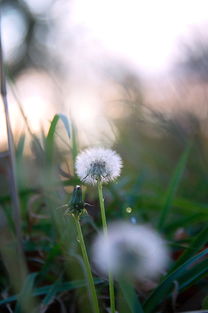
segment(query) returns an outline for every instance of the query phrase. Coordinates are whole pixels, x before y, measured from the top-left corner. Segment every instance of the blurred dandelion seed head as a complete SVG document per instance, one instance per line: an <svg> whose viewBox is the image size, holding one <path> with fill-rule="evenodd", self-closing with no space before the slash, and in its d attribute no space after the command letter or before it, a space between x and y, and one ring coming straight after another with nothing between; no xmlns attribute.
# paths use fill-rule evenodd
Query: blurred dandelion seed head
<svg viewBox="0 0 208 313"><path fill-rule="evenodd" d="M155 278L164 271L167 265L169 257L168 256L168 251L164 241L157 232L146 226L140 225L136 225L126 222L117 222L110 225L107 238L102 232L97 236L92 247L92 253L93 261L100 271L107 274L109 270L116 277L122 276L134 279L143 280Z"/></svg>
<svg viewBox="0 0 208 313"><path fill-rule="evenodd" d="M100 181L101 182L106 183L115 179L119 176L122 166L122 161L119 155L114 151L110 149L98 148L90 148L85 150L79 154L76 160L75 166L76 172L79 178L83 181L89 184L95 184Z"/></svg>

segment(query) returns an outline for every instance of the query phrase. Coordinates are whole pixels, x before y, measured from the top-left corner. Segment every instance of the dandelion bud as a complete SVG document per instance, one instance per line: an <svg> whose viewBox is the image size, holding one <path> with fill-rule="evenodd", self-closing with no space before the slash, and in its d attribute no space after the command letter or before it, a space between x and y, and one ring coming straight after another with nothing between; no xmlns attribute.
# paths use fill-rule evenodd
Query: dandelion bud
<svg viewBox="0 0 208 313"><path fill-rule="evenodd" d="M75 187L74 188L71 200L69 204L69 213L74 215L75 216L79 216L83 213L85 204L83 200L82 199L82 191L80 186L78 185Z"/></svg>
<svg viewBox="0 0 208 313"><path fill-rule="evenodd" d="M113 180L119 176L121 171L122 163L120 156L114 151L110 149L98 148L89 148L80 153L77 158L75 164L76 172L79 178L84 182L91 184L95 184L99 182L106 183Z"/></svg>
<svg viewBox="0 0 208 313"><path fill-rule="evenodd" d="M108 236L102 233L99 234L95 240L92 249L93 260L95 264L102 272L106 274L110 271L114 276L142 280L151 279L156 277L164 271L168 261L168 252L165 243L158 233L146 226L140 225L135 225L125 222L117 222L110 225L108 231Z"/></svg>

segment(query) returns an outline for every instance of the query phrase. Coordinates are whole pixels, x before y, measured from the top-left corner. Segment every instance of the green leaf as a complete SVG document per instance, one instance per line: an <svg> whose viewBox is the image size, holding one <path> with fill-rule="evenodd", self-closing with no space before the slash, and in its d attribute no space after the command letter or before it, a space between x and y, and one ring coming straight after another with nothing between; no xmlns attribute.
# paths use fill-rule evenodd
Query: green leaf
<svg viewBox="0 0 208 313"><path fill-rule="evenodd" d="M33 306L33 302L31 301L32 293L34 285L34 282L37 275L37 273L32 273L27 276L21 291L19 295L17 297L17 303L15 309L15 313L20 313L23 311L28 311L32 310Z"/></svg>
<svg viewBox="0 0 208 313"><path fill-rule="evenodd" d="M25 135L22 135L19 140L17 144L16 151L16 158L19 160L21 160L23 155L25 143Z"/></svg>
<svg viewBox="0 0 208 313"><path fill-rule="evenodd" d="M159 286L155 289L146 301L145 300L144 309L145 313L149 313L156 309L156 308L164 299L169 293L173 287L173 284L174 280L179 280L183 275L184 277L185 271L186 271L190 269L190 267L194 265L194 263L201 259L202 257L208 254L208 249L205 249L205 250L193 257L188 260L183 264L177 268L174 272L172 272L166 276Z"/></svg>
<svg viewBox="0 0 208 313"><path fill-rule="evenodd" d="M176 230L182 226L184 227L187 226L191 225L192 226L200 222L203 222L208 221L208 215L207 215L203 213L195 213L188 216L182 217L166 225L164 229L166 234L172 232L176 231Z"/></svg>
<svg viewBox="0 0 208 313"><path fill-rule="evenodd" d="M60 120L62 121L66 130L68 136L70 139L70 127L69 122L66 116L62 114L56 114L51 122L50 126L46 139L45 148L46 146L46 157L47 161L51 162L53 160L54 142L55 133L58 122Z"/></svg>
<svg viewBox="0 0 208 313"><path fill-rule="evenodd" d="M56 114L53 119L50 126L48 133L47 138L52 138L54 136L56 129L58 121L61 120L64 126L66 131L69 138L71 137L70 132L70 127L68 119L65 115L61 114Z"/></svg>
<svg viewBox="0 0 208 313"><path fill-rule="evenodd" d="M179 281L179 290L184 289L188 287L200 279L204 276L206 276L208 272L208 259L205 259L205 260L199 263L194 266L189 270L182 275Z"/></svg>
<svg viewBox="0 0 208 313"><path fill-rule="evenodd" d="M160 230L163 229L164 225L170 209L173 203L174 198L182 178L186 165L188 159L192 144L192 142L189 142L186 147L182 155L179 160L171 178L171 180L164 200L164 204L159 218L158 227Z"/></svg>
<svg viewBox="0 0 208 313"><path fill-rule="evenodd" d="M49 290L42 302L42 305L47 307L47 306L53 302L56 296L59 291L59 287L60 281L58 281L54 283Z"/></svg>
<svg viewBox="0 0 208 313"><path fill-rule="evenodd" d="M124 297L129 307L131 312L134 313L144 313L144 312L140 303L138 296L135 291L135 290L132 285L123 280L119 280L119 285L122 291Z"/></svg>
<svg viewBox="0 0 208 313"><path fill-rule="evenodd" d="M87 284L85 280L76 280L78 281L64 282L58 282L56 286L57 295L59 293L85 287ZM54 284L34 289L32 296L40 296L48 294ZM15 295L13 296L12 296L0 301L0 305L4 305L11 302L16 301L19 296L20 295ZM94 279L94 283L97 284L98 284L105 282L101 279Z"/></svg>
<svg viewBox="0 0 208 313"><path fill-rule="evenodd" d="M171 271L175 270L175 269L183 263L189 258L191 257L202 248L204 247L208 240L208 227L206 226L197 236L193 238L192 242L190 245L179 258L175 263L172 268Z"/></svg>
<svg viewBox="0 0 208 313"><path fill-rule="evenodd" d="M208 207L207 203L203 204L204 203L197 203L191 200L182 198L181 197L177 197L174 201L174 203L173 203L175 207L180 209L180 213L181 211L181 209L189 215L191 211L192 212L203 213L207 215L208 215Z"/></svg>
<svg viewBox="0 0 208 313"><path fill-rule="evenodd" d="M74 123L71 124L72 141L72 153L73 165L75 164L75 160L77 156L78 152L78 146L77 131L76 127Z"/></svg>
<svg viewBox="0 0 208 313"><path fill-rule="evenodd" d="M39 271L39 276L40 278L45 276L49 271L53 265L54 261L54 260L57 256L58 255L60 254L61 249L59 244L55 244L57 245L53 245L53 247L49 247L49 252L47 258L44 263L43 268L42 266L40 273Z"/></svg>

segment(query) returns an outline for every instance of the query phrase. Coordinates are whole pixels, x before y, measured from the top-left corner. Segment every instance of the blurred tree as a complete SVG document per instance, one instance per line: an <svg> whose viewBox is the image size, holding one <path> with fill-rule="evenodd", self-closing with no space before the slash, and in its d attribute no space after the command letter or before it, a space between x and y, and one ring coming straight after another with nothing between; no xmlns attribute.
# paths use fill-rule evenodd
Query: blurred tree
<svg viewBox="0 0 208 313"><path fill-rule="evenodd" d="M49 25L51 22L47 14L47 7L38 13L34 11L30 4L36 1L10 0L2 0L0 3L0 7L2 19L2 26L4 53L5 62L7 66L8 72L11 77L15 77L22 70L32 66L40 67L44 67L48 58L48 49L46 48L47 38L49 30ZM12 43L7 50L8 43ZM51 4L54 0L50 0Z"/></svg>

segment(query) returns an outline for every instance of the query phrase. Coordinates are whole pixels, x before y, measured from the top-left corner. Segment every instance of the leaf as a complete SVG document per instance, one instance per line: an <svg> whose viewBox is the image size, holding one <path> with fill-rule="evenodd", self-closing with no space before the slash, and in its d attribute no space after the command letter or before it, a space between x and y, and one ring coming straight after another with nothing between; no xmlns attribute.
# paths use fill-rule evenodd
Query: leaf
<svg viewBox="0 0 208 313"><path fill-rule="evenodd" d="M22 135L19 140L17 144L16 151L16 156L17 160L21 160L23 155L25 143L25 135Z"/></svg>
<svg viewBox="0 0 208 313"><path fill-rule="evenodd" d="M174 270L197 252L202 248L204 247L208 240L208 227L206 226L192 241L192 242L190 245L179 258L175 263L173 266L174 267L170 270L172 271Z"/></svg>
<svg viewBox="0 0 208 313"><path fill-rule="evenodd" d="M37 275L37 273L32 273L27 276L21 291L19 295L17 297L17 303L15 309L15 313L20 313L23 311L28 311L32 310L33 306L33 301L31 301L32 293L35 279Z"/></svg>
<svg viewBox="0 0 208 313"><path fill-rule="evenodd" d="M77 130L74 123L73 122L71 127L72 137L72 153L73 165L75 164L75 160L77 156L78 152L78 143L77 134Z"/></svg>
<svg viewBox="0 0 208 313"><path fill-rule="evenodd" d="M192 144L192 142L189 142L186 147L182 155L179 160L171 178L166 195L164 200L164 204L159 218L158 227L160 230L163 229L165 221L168 215L170 209L173 203L174 198L182 178L186 165L188 159Z"/></svg>
<svg viewBox="0 0 208 313"><path fill-rule="evenodd" d="M47 307L53 302L56 297L57 294L59 290L59 285L60 281L58 281L53 284L44 298L41 304L43 307Z"/></svg>
<svg viewBox="0 0 208 313"><path fill-rule="evenodd" d="M180 208L180 212L182 208L183 210L183 212L188 212L186 213L190 214L190 212L194 212L203 213L208 215L208 207L207 203L205 204L201 203L197 203L188 199L181 198L177 197L174 201L174 206Z"/></svg>
<svg viewBox="0 0 208 313"><path fill-rule="evenodd" d="M42 266L40 273L39 271L39 276L42 277L43 277L48 273L51 268L52 265L53 267L54 260L58 254L59 254L61 249L60 250L60 245L58 244L54 245L52 246L54 247L49 247L49 252L47 258L44 263L43 268Z"/></svg>
<svg viewBox="0 0 208 313"><path fill-rule="evenodd" d="M188 260L183 264L177 268L174 272L172 272L166 276L159 286L155 289L146 301L145 300L144 309L145 313L149 313L153 311L164 299L169 293L170 292L173 285L174 280L179 280L185 273L185 271L189 270L191 266L201 258L206 255L208 254L208 249L206 249L195 256L194 256Z"/></svg>
<svg viewBox="0 0 208 313"><path fill-rule="evenodd" d="M69 138L71 137L70 132L70 127L68 119L65 115L61 114L56 114L53 119L51 123L51 125L49 129L47 137L50 138L52 138L54 136L58 121L60 120L62 121L66 131Z"/></svg>
<svg viewBox="0 0 208 313"><path fill-rule="evenodd" d="M205 260L199 263L194 266L189 270L183 274L179 281L179 290L184 289L186 288L197 281L198 280L207 275L208 271L208 259L205 259Z"/></svg>
<svg viewBox="0 0 208 313"><path fill-rule="evenodd" d="M84 281L86 280L76 280L78 281L64 282L58 282L56 288L57 294L60 293L84 287L88 284ZM48 294L54 284L46 286L34 289L32 296L40 296ZM2 305L16 301L19 295L15 295L13 296L12 296L0 301L0 305ZM94 283L97 284L98 284L105 282L101 279L94 279Z"/></svg>
<svg viewBox="0 0 208 313"><path fill-rule="evenodd" d="M166 225L164 229L166 234L169 232L169 233L175 231L182 226L184 227L187 226L191 225L192 226L200 222L208 221L208 215L200 213L195 213L188 216L186 216L178 219Z"/></svg>
<svg viewBox="0 0 208 313"><path fill-rule="evenodd" d="M56 114L51 122L50 126L46 139L45 148L46 146L46 160L50 162L52 161L53 157L54 145L54 141L55 133L58 121L61 120L63 123L67 133L67 134L70 139L70 127L69 122L66 116L62 114Z"/></svg>
<svg viewBox="0 0 208 313"><path fill-rule="evenodd" d="M138 296L135 291L135 290L132 285L123 280L119 280L119 285L122 291L124 297L132 313L144 313L144 312L140 303Z"/></svg>

